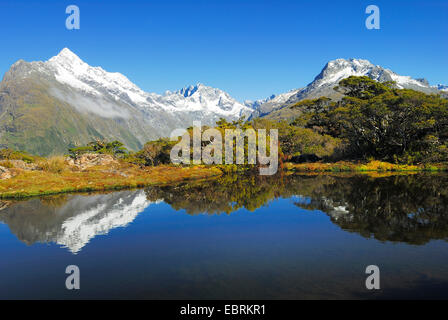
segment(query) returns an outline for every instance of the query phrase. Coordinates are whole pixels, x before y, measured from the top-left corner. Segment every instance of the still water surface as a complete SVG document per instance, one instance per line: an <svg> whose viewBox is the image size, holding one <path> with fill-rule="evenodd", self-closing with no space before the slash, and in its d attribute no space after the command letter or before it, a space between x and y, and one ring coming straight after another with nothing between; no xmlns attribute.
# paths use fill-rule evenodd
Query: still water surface
<svg viewBox="0 0 448 320"><path fill-rule="evenodd" d="M3 201L0 212L0 298L127 298L160 299L335 299L345 298L366 299L391 298L448 298L448 176L439 174L379 177L357 176L293 176L264 178L249 176L226 176L212 181L101 194L78 194L39 198L17 202ZM365 286L365 267L374 264L381 269L381 291L368 291ZM65 267L74 264L81 269L81 290L65 290Z"/></svg>

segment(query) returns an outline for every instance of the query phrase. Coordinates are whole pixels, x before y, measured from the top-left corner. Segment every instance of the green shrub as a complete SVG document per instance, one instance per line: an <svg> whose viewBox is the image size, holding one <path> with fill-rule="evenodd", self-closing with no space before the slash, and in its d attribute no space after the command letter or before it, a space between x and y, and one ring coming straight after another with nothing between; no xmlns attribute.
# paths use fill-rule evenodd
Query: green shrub
<svg viewBox="0 0 448 320"><path fill-rule="evenodd" d="M109 154L118 157L124 157L128 154L128 150L125 148L123 143L117 140L110 142L99 140L91 142L84 146L73 148L69 148L69 153L70 157L75 158L82 154L89 153Z"/></svg>
<svg viewBox="0 0 448 320"><path fill-rule="evenodd" d="M30 155L28 153L21 151L17 151L7 148L3 148L5 149L0 149L0 160L21 160L27 163L34 163L38 158L38 157Z"/></svg>

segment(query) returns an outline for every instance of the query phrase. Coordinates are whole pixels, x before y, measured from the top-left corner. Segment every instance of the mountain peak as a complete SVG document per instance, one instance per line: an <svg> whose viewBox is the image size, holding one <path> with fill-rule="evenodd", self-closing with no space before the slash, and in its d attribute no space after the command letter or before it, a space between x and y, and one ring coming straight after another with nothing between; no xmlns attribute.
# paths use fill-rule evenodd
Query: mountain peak
<svg viewBox="0 0 448 320"><path fill-rule="evenodd" d="M336 61L345 62L353 64L357 64L370 65L372 64L369 60L365 59L355 58L343 59L345 58L340 58L331 61L329 62Z"/></svg>
<svg viewBox="0 0 448 320"><path fill-rule="evenodd" d="M74 56L72 55L76 56L77 55L73 53L69 48L65 47L59 52L58 56L71 56L69 55Z"/></svg>
<svg viewBox="0 0 448 320"><path fill-rule="evenodd" d="M60 51L58 55L54 56L47 61L47 64L52 66L59 70L59 73L61 73L61 69L68 70L74 73L80 73L88 68L88 65L83 61L74 53L68 48L65 48Z"/></svg>
<svg viewBox="0 0 448 320"><path fill-rule="evenodd" d="M197 83L196 85L191 85L183 88L176 92L186 97L192 96L195 93L199 91L200 92L206 91L211 89L212 90L217 90L215 89L214 89L201 83Z"/></svg>
<svg viewBox="0 0 448 320"><path fill-rule="evenodd" d="M370 61L363 59L359 59L353 58L347 59L339 58L341 59L337 59L329 61L325 66L322 71L334 70L351 69L354 71L369 69L375 66Z"/></svg>
<svg viewBox="0 0 448 320"><path fill-rule="evenodd" d="M49 61L60 60L64 61L77 62L82 62L82 60L74 53L69 49L66 47L67 48L63 48L56 56L52 57Z"/></svg>
<svg viewBox="0 0 448 320"><path fill-rule="evenodd" d="M358 59L354 58L346 59L341 58L329 61L322 70L320 74L315 77L314 81L309 85L315 87L328 86L332 86L337 83L344 78L351 76L371 76L377 80L383 73L384 69L376 66L369 61L364 59Z"/></svg>

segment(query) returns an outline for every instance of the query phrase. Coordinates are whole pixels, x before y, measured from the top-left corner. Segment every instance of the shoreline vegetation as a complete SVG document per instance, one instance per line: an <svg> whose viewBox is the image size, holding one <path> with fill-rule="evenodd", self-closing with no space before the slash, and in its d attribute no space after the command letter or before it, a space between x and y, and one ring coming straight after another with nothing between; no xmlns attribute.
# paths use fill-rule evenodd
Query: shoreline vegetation
<svg viewBox="0 0 448 320"><path fill-rule="evenodd" d="M228 173L245 174L252 170L245 168L237 172L233 166L195 165L190 166L168 165L161 165L153 167L141 167L120 161L105 165L95 165L82 170L67 164L50 165L46 168L23 169L18 167L13 167L8 170L13 174L13 178L0 180L0 199L21 199L39 196L52 195L67 193L102 192L158 186L171 185L188 182L198 182L217 178ZM363 162L355 162L342 161L333 163L324 163L320 162L296 164L288 162L283 164L283 168L279 168L278 175L286 174L315 175L332 175L336 174L367 175L374 177L380 177L399 174L434 173L448 171L448 164L442 163L427 165L401 165L378 161ZM4 165L5 160L0 161L0 166ZM47 161L51 162L51 158Z"/></svg>
<svg viewBox="0 0 448 320"><path fill-rule="evenodd" d="M448 163L434 163L410 165L408 164L396 164L374 160L367 162L357 162L341 161L333 163L305 163L299 164L289 163L285 163L284 167L287 171L302 172L336 173L341 172L363 173L376 172L382 173L383 172L437 172L448 171Z"/></svg>
<svg viewBox="0 0 448 320"><path fill-rule="evenodd" d="M448 171L448 99L408 89L398 89L393 82L380 83L365 77L350 77L340 81L336 89L343 97L336 101L325 97L312 100L304 100L285 108L289 118L280 120L265 118L257 118L247 121L243 118L230 122L220 119L213 128L222 138L228 130L239 132L235 139L241 143L232 143L233 159L239 154L248 154L249 139L244 132L263 130L277 130L278 142L271 147L278 152L278 174L367 174L372 176ZM241 165L172 164L171 151L178 142L165 138L147 142L139 151L128 151L120 141L105 142L103 137L98 136L98 140L69 148L67 156L54 156L47 158L9 149L0 149L0 199L21 198L53 194L75 192L106 191L178 183L201 179L209 179L229 173L256 173L263 164L249 164L247 157ZM206 151L215 154L216 150L224 150L225 145L214 137L202 138L199 151L202 155ZM187 146L186 152L191 160L197 151ZM195 130L191 127L185 131L191 137ZM271 156L271 148L266 148L267 153ZM210 127L204 126L198 130L205 130Z"/></svg>

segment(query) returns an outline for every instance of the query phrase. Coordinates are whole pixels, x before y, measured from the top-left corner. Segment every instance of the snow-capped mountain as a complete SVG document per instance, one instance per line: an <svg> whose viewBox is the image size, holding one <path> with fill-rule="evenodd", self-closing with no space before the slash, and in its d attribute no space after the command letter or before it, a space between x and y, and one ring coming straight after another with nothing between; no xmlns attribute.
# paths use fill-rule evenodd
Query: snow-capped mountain
<svg viewBox="0 0 448 320"><path fill-rule="evenodd" d="M318 97L329 91L330 94L333 93L333 89L341 80L350 76L367 76L372 79L380 82L395 81L398 88L402 89L404 88L417 90L427 92L433 92L434 88L429 85L425 79L414 79L409 76L401 76L390 70L373 64L367 60L359 59L337 59L327 63L319 75L305 88L297 93L293 98L299 100L310 98Z"/></svg>
<svg viewBox="0 0 448 320"><path fill-rule="evenodd" d="M250 118L259 117L269 113L286 103L290 97L298 93L301 89L295 89L288 92L276 95L272 95L265 99L253 101L245 101L245 105L255 110L250 114Z"/></svg>
<svg viewBox="0 0 448 320"><path fill-rule="evenodd" d="M91 67L72 52L68 48L64 48L58 55L51 58L44 65L48 66L49 71L54 73L56 80L63 84L68 85L81 91L93 95L100 96L105 93L111 94L116 100L123 99L127 99L129 103L146 103L150 95L144 92L123 75L119 73L113 73L107 72L100 67Z"/></svg>
<svg viewBox="0 0 448 320"><path fill-rule="evenodd" d="M100 67L92 67L80 59L76 54L65 48L57 55L44 62L26 62L22 60L16 62L6 74L0 85L0 119L14 126L0 133L0 144L15 146L19 125L22 136L33 136L37 134L42 139L37 139L42 145L22 143L28 151L44 155L57 152L65 152L68 146L84 144L96 138L115 139L122 140L130 149L138 149L146 142L156 138L169 136L174 129L190 127L194 121L200 121L205 125L212 125L222 117L232 121L243 115L248 115L254 110L243 105L221 90L209 87L202 84L185 88L175 92L167 92L162 95L143 91L122 74L108 72ZM33 119L26 119L33 110L28 110L29 104L24 104L25 99L41 107L41 115L32 115ZM41 116L47 121L39 123L40 132L35 130L35 117ZM34 126L33 132L26 131ZM20 124L15 123L20 120Z"/></svg>
<svg viewBox="0 0 448 320"><path fill-rule="evenodd" d="M243 103L246 106L252 109L256 109L257 108L263 104L275 98L277 96L274 94L264 99L252 100L244 100Z"/></svg>
<svg viewBox="0 0 448 320"><path fill-rule="evenodd" d="M166 105L173 107L172 111L179 112L199 112L213 117L217 115L226 118L233 118L252 113L252 109L242 104L233 98L227 93L219 89L206 86L200 83L196 85L183 88L175 92L168 91L162 98Z"/></svg>
<svg viewBox="0 0 448 320"><path fill-rule="evenodd" d="M373 64L367 60L359 59L336 59L327 63L320 73L316 76L314 80L304 88L293 91L286 101L282 101L276 104L267 105L266 103L260 105L257 109L266 111L257 113L261 116L275 111L304 99L311 99L323 96L337 98L341 96L332 89L342 80L350 76L366 76L380 82L395 81L398 88L412 89L428 93L440 93L447 90L448 86L439 85L431 87L426 79L414 79L409 76L403 76L383 67ZM252 114L255 116L257 111Z"/></svg>
<svg viewBox="0 0 448 320"><path fill-rule="evenodd" d="M181 113L186 113L201 112L205 114L227 117L238 117L243 114L252 112L252 111L240 103L221 90L200 84L187 87L173 93L168 91L163 95L145 92L120 73L113 73L107 72L100 67L91 67L72 52L68 48L64 48L58 55L52 58L45 63L54 73L57 80L62 83L68 85L88 94L99 96L107 94L117 100L122 100L131 105L135 105L143 109L154 110L163 110L168 112Z"/></svg>

